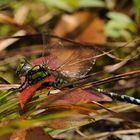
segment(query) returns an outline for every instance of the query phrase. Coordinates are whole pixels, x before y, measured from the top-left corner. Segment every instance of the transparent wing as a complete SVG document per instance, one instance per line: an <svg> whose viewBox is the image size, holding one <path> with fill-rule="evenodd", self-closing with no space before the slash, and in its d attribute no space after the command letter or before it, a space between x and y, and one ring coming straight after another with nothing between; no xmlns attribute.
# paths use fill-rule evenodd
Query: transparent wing
<svg viewBox="0 0 140 140"><path fill-rule="evenodd" d="M98 51L94 48L87 45L88 46L83 46L75 45L70 43L66 43L60 42L62 43L55 42L55 44L51 45L51 50L49 46L49 55L54 56L56 56L59 61L59 64L57 68L55 69L58 71L66 77L69 77L73 79L81 78L85 76L92 68L95 63L96 59L97 58L95 58L98 53Z"/></svg>
<svg viewBox="0 0 140 140"><path fill-rule="evenodd" d="M72 78L79 78L83 77L90 71L94 64L96 59L95 59L94 55L95 57L95 50L87 48L70 48L69 53L70 51L70 57L68 61L68 63L67 63L61 67L60 68L61 73L65 75L66 77L66 75Z"/></svg>

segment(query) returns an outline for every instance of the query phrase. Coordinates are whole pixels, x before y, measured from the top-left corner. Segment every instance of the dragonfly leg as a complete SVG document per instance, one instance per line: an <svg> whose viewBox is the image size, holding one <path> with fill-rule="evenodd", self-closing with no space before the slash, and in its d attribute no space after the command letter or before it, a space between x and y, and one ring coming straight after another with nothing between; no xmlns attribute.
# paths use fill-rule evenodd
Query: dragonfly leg
<svg viewBox="0 0 140 140"><path fill-rule="evenodd" d="M25 89L26 87L27 79L26 77L23 83L22 83L18 89L21 91ZM25 86L25 87L24 88L24 86Z"/></svg>
<svg viewBox="0 0 140 140"><path fill-rule="evenodd" d="M50 94L50 90L47 95L49 96Z"/></svg>

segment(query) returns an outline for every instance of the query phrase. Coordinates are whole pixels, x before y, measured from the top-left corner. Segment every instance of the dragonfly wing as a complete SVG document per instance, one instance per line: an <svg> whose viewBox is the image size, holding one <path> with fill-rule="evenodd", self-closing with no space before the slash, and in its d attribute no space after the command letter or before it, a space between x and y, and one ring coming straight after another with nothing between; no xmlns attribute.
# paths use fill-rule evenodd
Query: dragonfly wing
<svg viewBox="0 0 140 140"><path fill-rule="evenodd" d="M72 78L81 78L85 76L92 68L95 63L96 60L94 56L95 56L95 51L93 49L84 48L80 49L77 50L76 48L73 53L74 54L76 55L72 55L72 56L69 63L68 63L61 68L60 69L60 70L63 75L67 75Z"/></svg>
<svg viewBox="0 0 140 140"><path fill-rule="evenodd" d="M50 36L51 40L48 42L45 41L45 38L43 38L43 44L44 48L43 59L40 59L37 63L37 61L32 65L41 64L46 64L49 68L60 72L64 77L71 78L72 80L83 77L90 71L93 66L95 62L96 58L95 58L99 51L92 45L88 45L79 44L73 41L67 41L67 39L62 39L62 38Z"/></svg>
<svg viewBox="0 0 140 140"><path fill-rule="evenodd" d="M33 66L37 65L41 65L44 64L44 61L48 61L46 63L49 68L53 70L57 69L60 65L61 67L61 63L59 59L56 55L50 54L49 55L45 57L41 57L33 60L32 63Z"/></svg>
<svg viewBox="0 0 140 140"><path fill-rule="evenodd" d="M96 55L98 54L96 50L92 47L86 46L80 46L70 45L66 44L68 45L64 45L64 47L56 47L58 46L53 47L50 53L51 55L56 56L59 62L58 67L57 66L56 70L61 72L65 77L69 77L73 79L75 79L83 77L90 71L95 63L96 59Z"/></svg>

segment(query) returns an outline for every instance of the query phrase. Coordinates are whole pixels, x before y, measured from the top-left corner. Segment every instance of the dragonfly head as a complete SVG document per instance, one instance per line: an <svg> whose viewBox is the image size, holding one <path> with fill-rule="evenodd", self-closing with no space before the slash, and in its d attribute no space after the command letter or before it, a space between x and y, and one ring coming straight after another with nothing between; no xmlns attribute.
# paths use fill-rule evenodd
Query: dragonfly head
<svg viewBox="0 0 140 140"><path fill-rule="evenodd" d="M31 65L27 63L23 62L19 64L16 71L16 75L20 76L18 77L25 76L26 75L31 67Z"/></svg>

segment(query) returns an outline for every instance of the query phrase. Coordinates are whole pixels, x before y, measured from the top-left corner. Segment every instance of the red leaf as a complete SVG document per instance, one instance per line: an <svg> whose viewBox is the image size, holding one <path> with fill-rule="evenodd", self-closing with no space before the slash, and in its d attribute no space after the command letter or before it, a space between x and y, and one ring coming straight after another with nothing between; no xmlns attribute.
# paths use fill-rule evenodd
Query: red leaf
<svg viewBox="0 0 140 140"><path fill-rule="evenodd" d="M22 109L23 109L25 104L35 91L41 86L41 82L39 82L35 84L26 88L26 89L22 91L18 97L19 102Z"/></svg>
<svg viewBox="0 0 140 140"><path fill-rule="evenodd" d="M61 64L61 63L57 56L53 55L50 55L46 57L41 57L36 59L32 61L32 64L33 66L42 64L46 64L47 63L50 69L54 69L58 68Z"/></svg>
<svg viewBox="0 0 140 140"><path fill-rule="evenodd" d="M50 76L41 81L37 83L32 85L33 86L28 86L27 88L22 91L18 97L19 102L22 109L23 109L25 105L28 100L33 94L43 83L50 82L54 82L55 81L55 77L54 76Z"/></svg>
<svg viewBox="0 0 140 140"><path fill-rule="evenodd" d="M90 90L74 89L75 90L71 90L63 92L63 91L59 93L48 97L48 99L45 104L45 106L46 106L50 105L48 106L61 105L72 104L83 103L95 101L99 102L103 101L108 102L108 101L112 101L113 100L109 97L103 94L96 92L94 92Z"/></svg>
<svg viewBox="0 0 140 140"><path fill-rule="evenodd" d="M95 92L89 91L87 90L77 89L67 94L60 99L54 102L53 104L57 105L64 104L70 104L81 103L85 102L98 101L111 101L111 98L103 94L102 94Z"/></svg>

